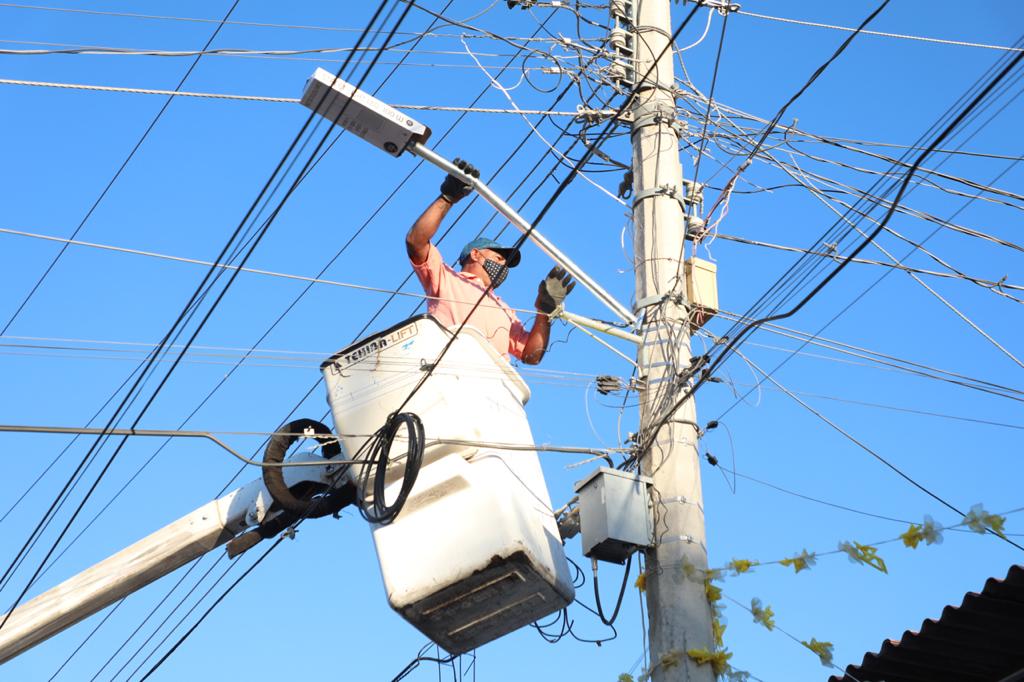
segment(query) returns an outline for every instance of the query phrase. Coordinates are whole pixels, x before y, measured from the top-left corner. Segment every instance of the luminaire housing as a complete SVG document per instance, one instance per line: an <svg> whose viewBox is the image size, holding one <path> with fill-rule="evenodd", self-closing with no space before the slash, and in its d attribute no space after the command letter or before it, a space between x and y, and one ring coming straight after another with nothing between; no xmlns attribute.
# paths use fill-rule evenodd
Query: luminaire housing
<svg viewBox="0 0 1024 682"><path fill-rule="evenodd" d="M303 105L332 122L391 155L398 158L411 143L425 143L432 133L428 127L321 68L317 68L312 77L308 80L301 99Z"/></svg>

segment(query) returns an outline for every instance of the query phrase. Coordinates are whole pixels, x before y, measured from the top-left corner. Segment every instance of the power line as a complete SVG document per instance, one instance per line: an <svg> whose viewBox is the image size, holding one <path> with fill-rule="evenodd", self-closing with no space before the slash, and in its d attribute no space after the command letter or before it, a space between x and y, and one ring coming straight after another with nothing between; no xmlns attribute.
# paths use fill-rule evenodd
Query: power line
<svg viewBox="0 0 1024 682"><path fill-rule="evenodd" d="M234 265L117 246L62 238L42 234L4 228L0 228L0 233L64 243L70 245L141 256L170 261L217 268L227 271L236 271L284 279L371 292L398 295L420 299L437 298L423 294L326 279L321 276L327 268L323 268L318 276L306 276L255 268L242 267ZM514 309L520 312L533 312L532 309Z"/></svg>
<svg viewBox="0 0 1024 682"><path fill-rule="evenodd" d="M882 403L845 398L825 394L789 389L796 395L815 398L848 404L923 416L933 417L982 425L993 426L1017 430L1024 430L1024 424L1015 424L954 414L917 409ZM784 352L791 353L791 349L765 345L752 342L748 342L746 345ZM755 387L757 384L748 384L731 380L726 380L729 385L739 387ZM821 359L838 360L828 356L818 355L810 355Z"/></svg>
<svg viewBox="0 0 1024 682"><path fill-rule="evenodd" d="M980 48L1010 52L1023 52L1024 48L1012 46L1004 46L974 42L943 39L906 34L868 30L860 30L863 34L868 35L954 46ZM790 24L836 30L847 32L853 32L859 30L854 28L817 22L772 16L737 9L736 13L741 15Z"/></svg>
<svg viewBox="0 0 1024 682"><path fill-rule="evenodd" d="M720 464L712 464L730 474L788 495L818 504L863 516L907 525L911 525L914 522L851 507L801 493L783 487L760 479L731 470ZM946 526L945 530L968 532L973 533L972 530ZM1005 535L1017 537L1022 534L1007 534Z"/></svg>
<svg viewBox="0 0 1024 682"><path fill-rule="evenodd" d="M566 179L560 186L559 190L556 191L554 196L550 199L548 203L542 211L541 216L542 218L543 214L551 204L556 199L559 194L561 189L565 189L564 188L571 180L574 176L571 173ZM592 149L596 147L599 140L596 141L590 145L590 149ZM311 393L313 389L312 389L302 398L304 399L300 400L300 404L304 401L307 396ZM580 167L583 163L585 163L587 157L584 157L579 163ZM682 26L680 26L679 30L680 32L684 26L685 28L686 22L685 20ZM696 9L695 7L693 12L691 12L690 17L695 13L697 8ZM537 221L534 221L534 227L537 223ZM610 128L610 123L607 129ZM316 384L315 384L313 388L315 388ZM688 21L689 20L689 16L687 20ZM538 220L539 222L539 217ZM518 248L518 243L517 246Z"/></svg>
<svg viewBox="0 0 1024 682"><path fill-rule="evenodd" d="M819 143L872 159L880 160L898 167L909 168L908 152L925 150L920 144L905 145L825 136L798 128L793 124L776 128L781 137L780 142L795 152L821 162L848 168L857 171L895 177L894 168L887 171L875 171L844 164L834 159L824 159L796 149L795 145L808 142ZM922 179L914 184L926 182L932 176L965 185L973 189L981 189L1002 196L1018 200L1024 199L1022 195L993 187L981 185L968 179L941 172L935 167L921 166L920 173ZM937 155L977 157L998 160L1019 161L1022 157L962 150L965 140L954 149L939 146L932 152ZM723 112L764 125L768 123L766 119L716 101L715 107L719 114ZM901 149L905 152L901 159L861 148L872 146ZM738 125L726 116L726 120L738 131L735 139L745 139L751 137L755 131L746 132L746 128ZM948 188L933 184L939 189L949 192ZM732 138L731 136L720 133L716 137ZM774 157L769 156L764 157L774 161Z"/></svg>
<svg viewBox="0 0 1024 682"><path fill-rule="evenodd" d="M719 69L730 12L726 14L723 20L712 73L712 77L707 98L707 107L703 117L699 148L694 170L694 187L699 180L699 172L707 142L707 130L710 122L712 105L718 78ZM689 207L692 212L694 202L690 202ZM709 7L709 19L713 12Z"/></svg>
<svg viewBox="0 0 1024 682"><path fill-rule="evenodd" d="M720 464L713 464L718 468L732 475L798 498L867 517L909 525L912 522L901 519L883 515L858 509L799 493L736 471L727 468Z"/></svg>
<svg viewBox="0 0 1024 682"><path fill-rule="evenodd" d="M130 641L145 625L156 612L200 565L201 560L196 560L191 563L174 584L168 590L124 642L119 646L114 651L92 677L91 681L95 680L127 645ZM226 554L217 557L206 570L197 580L191 589L186 592L182 598L183 602L196 590L201 582L206 579L217 565L222 561ZM83 640L82 645L86 643L95 635L102 623L101 623ZM170 613L165 620L159 624L150 638L155 634L171 615ZM73 658L74 653L63 663L62 668ZM127 666L137 653L137 652L123 665ZM124 666L111 676L112 681ZM123 603L127 597L118 602L118 606Z"/></svg>
<svg viewBox="0 0 1024 682"><path fill-rule="evenodd" d="M888 270L879 277L841 310L822 326L816 334L807 336L797 351L803 348L808 343L812 343L817 336L885 279L893 270ZM963 383L961 379L976 381L965 376L946 372L951 378L947 380L960 385L1020 401L1020 398L1001 392L1009 388L988 382L983 382L983 385L974 385ZM941 228L937 227L908 253L903 258L909 257L918 246L925 243L933 237ZM1014 160L995 176L992 182L996 181L1014 167L1018 161ZM972 200L968 200L951 215L950 219L954 218L971 204ZM749 392L724 411L722 417L737 406L749 393ZM777 365L769 374L772 374L786 364L793 356L791 356ZM771 329L774 325L767 325L763 328ZM1008 389L1014 393L1021 393L1015 389ZM922 368L931 370L935 368ZM998 391L991 390L995 387ZM738 322L741 316L737 316Z"/></svg>
<svg viewBox="0 0 1024 682"><path fill-rule="evenodd" d="M800 331L779 325L765 324L761 329L789 338L801 341L801 345L789 353L794 354L798 353L807 345L815 345L837 352L869 360L879 365L926 378L933 379L1019 401L1024 401L1024 390L946 370L876 351L819 336L828 325L824 326L814 333ZM739 322L752 319L726 311L719 311L719 315ZM772 370L772 374L782 367L783 363ZM728 413L727 409L719 418Z"/></svg>
<svg viewBox="0 0 1024 682"><path fill-rule="evenodd" d="M160 344L160 348L150 358L146 367L108 422L105 430L111 428L134 397L136 388L140 385L143 378L153 366L164 344L169 342L172 336L176 337L184 331L183 321L190 316L190 310L201 296L205 296L204 289L215 269L211 268ZM0 624L2 628L58 546L125 444L127 436L117 446L36 570L32 577ZM312 112L259 194L221 252L218 261L226 254L234 240L238 236L276 176L300 141L316 113ZM253 252L274 219L297 186L297 182L293 182L261 229L257 232L240 264L244 265ZM212 315L238 273L234 271L186 343L186 347L193 342ZM75 477L103 441L105 437L99 436L44 517L44 521L55 508ZM132 427L136 426L170 377L177 365L177 361L172 364L135 418ZM367 26L374 24L386 4L386 0L382 0ZM380 54L378 52L360 80L357 87L367 78ZM395 31L408 13L408 6L395 26ZM326 134L314 151L314 157L326 140ZM312 158L304 166L304 170L312 163Z"/></svg>
<svg viewBox="0 0 1024 682"><path fill-rule="evenodd" d="M65 494L69 489L76 477L81 471L89 455L80 464L64 486L53 503L17 554L0 579L0 585L5 585L8 578L13 577L12 573L15 567L19 565L23 557L27 556L27 551L34 546L35 540L39 537L41 532L48 523L51 515L56 513L58 503L62 501ZM171 97L165 103L137 143L108 183L103 191L95 201L72 235L72 239L80 231L88 219L117 179L160 118L170 103L174 93L170 93ZM51 262L45 271L22 301L14 313L7 321L0 333L4 334L20 313L61 257L68 246L65 244ZM181 87L198 62L198 57L189 68L177 86ZM205 44L209 46L224 24L219 24ZM142 369L129 392L129 396L143 377L146 371ZM239 0L235 0L224 17L224 21L228 18L237 6ZM0 624L0 629L5 624L14 608L13 606ZM115 416L125 405L128 397L127 395L115 412ZM93 447L100 442L98 438ZM109 399L105 405L109 404ZM20 601L21 597L15 602ZM29 491L33 488L30 486ZM112 420L108 425L112 424Z"/></svg>
<svg viewBox="0 0 1024 682"><path fill-rule="evenodd" d="M152 95L171 95L183 97L273 103L296 104L302 101L297 98L292 98L196 92L174 91L155 89L134 88L40 81L32 81L0 78L0 84L120 93ZM441 105L393 104L394 108L408 110L437 111L500 114L558 116L577 118L582 113L578 111L560 111L525 109L512 109L477 107L460 107Z"/></svg>
<svg viewBox="0 0 1024 682"><path fill-rule="evenodd" d="M243 580L275 549L284 541L284 536L280 537L266 550L237 578L231 584L204 612L200 617L150 669L139 681L142 682L147 679L175 652L209 615L233 590ZM210 588L207 594L227 575L226 571ZM148 659L148 657L132 672L133 676Z"/></svg>
<svg viewBox="0 0 1024 682"><path fill-rule="evenodd" d="M827 275L802 298L786 312L782 313L777 312L745 323L736 334L728 334L729 340L715 359L711 361L707 368L697 367L703 374L686 394L687 396L697 389L735 347L754 329L761 324L790 317L797 312L843 270L847 264L874 240L887 224L903 196L914 173L926 157L957 129L960 124L988 95L995 87L1024 57L1024 52L1020 52L1013 58L990 79L970 101L942 130L930 143L906 172L898 187L896 195L877 227L864 239ZM774 289L778 292L779 284L794 273L795 265L753 306L752 310L758 307ZM775 305L775 310L779 309L783 303Z"/></svg>
<svg viewBox="0 0 1024 682"><path fill-rule="evenodd" d="M768 137L789 107L807 91L833 62L842 54L860 31L850 34L827 60L816 69L802 86L782 105L773 118L765 127L752 150L737 169L708 213L712 214L720 201L725 199L739 177L754 159ZM710 374L710 369L688 390L683 391L683 395L670 407L664 411L664 417L655 420L640 442L642 452L650 446L646 438L654 438L668 420ZM862 22L859 28L864 28L889 4L890 0L883 0ZM691 374L701 369L700 362L690 367ZM734 345L735 341L730 339L729 346Z"/></svg>
<svg viewBox="0 0 1024 682"><path fill-rule="evenodd" d="M0 7L54 12L167 21L199 23L220 23L218 19L145 14L125 12L91 10L75 8L55 7L9 3L0 3ZM228 20L223 24L228 25L267 28L274 28L351 33L360 33L362 29L328 26ZM491 39L491 35L454 33L446 34L433 32L427 31L419 33L398 31L393 35L400 36L413 36L456 38L466 35L470 37ZM548 42L552 39L531 37L532 38L510 38L514 40L527 40ZM374 35L386 33L382 30L372 30L368 33Z"/></svg>
<svg viewBox="0 0 1024 682"><path fill-rule="evenodd" d="M853 258L852 263L878 266L935 277L970 281L990 289L1008 289L1018 291L1024 291L1024 286L1000 280L995 280L949 272L943 272L912 267L901 263L889 263L882 261L860 258ZM835 252L818 251L787 245L776 244L734 235L717 233L715 238L747 245L761 247L795 253L800 253L828 259L835 261L839 256Z"/></svg>
<svg viewBox="0 0 1024 682"><path fill-rule="evenodd" d="M371 214L370 218L367 219L364 223L355 233L335 256L325 265L320 274L322 275L326 270L341 254L344 250L352 241L358 234L362 232L362 231L370 221L374 219L381 209L384 204L381 204L381 206ZM270 333L270 331L276 324L280 322L283 317L298 301L301 296L305 294L305 292L309 290L309 286L307 286L303 293L297 298L293 302L286 310L285 313L278 317L277 321L272 325L270 329L267 330L261 339L266 337L266 335ZM319 382L315 382L313 386L300 401L292 411L292 415L298 408L300 404L301 405L305 400L319 384ZM456 121L452 126L440 139L440 141L443 141L447 135L451 133L456 125L464 118L465 114L462 114ZM415 170L419 168L421 164L417 164L415 168L400 182L399 187L401 187L411 176L415 171ZM240 468L238 472L236 472L235 476L228 482L218 495L222 493L233 480L241 473L242 469ZM397 187L384 201L385 204L398 192ZM474 101L474 103L477 101L487 92L488 88L484 88ZM522 146L528 138L528 135L519 146L521 148ZM204 403L211 396L213 391L207 395L207 399L204 399ZM221 384L214 388L214 391L216 391L224 381L222 380ZM561 96L555 100L556 105L561 98ZM512 60L511 59L507 65L506 63L506 68L510 65ZM387 78L390 78L390 74L384 81L385 83L387 80ZM506 163L512 158L513 154L509 158ZM460 214L460 217L466 213L463 210L463 214ZM503 169L505 164L503 164L502 167ZM239 363L235 368L241 364ZM235 371L233 367L232 372ZM196 414L194 410L193 415ZM395 72L392 70L392 74ZM499 171L501 170L499 167ZM191 414L189 418L191 418ZM564 96L564 91L563 94ZM468 205L467 208L468 210ZM378 313L379 315L379 310ZM358 338L358 333L357 336ZM243 360L244 362L244 357Z"/></svg>
<svg viewBox="0 0 1024 682"><path fill-rule="evenodd" d="M136 143L117 169L104 188L94 201L71 235L70 239L74 239L82 229L142 145L168 108L174 97L184 85L201 59L201 55L197 55L183 75L174 90L164 92L168 97ZM66 249L66 245L61 248L0 330L0 335L4 335L26 306L63 255ZM204 50L210 46L220 31L224 24L220 22L204 44ZM225 19L232 13L237 5L236 0L226 14Z"/></svg>
<svg viewBox="0 0 1024 682"><path fill-rule="evenodd" d="M164 50L96 45L82 45L33 41L0 40L3 43L27 44L42 45L52 49L32 49L20 50L0 48L0 55L15 56L79 55L88 56L146 56L169 57L204 56L287 56L337 54L343 54L353 52L388 52L427 55L450 56L464 56L463 52L447 50L409 50L396 47L383 48L365 47L360 48L346 47L311 48L284 50L241 48L226 48L191 50ZM486 52L479 55L485 57L508 57L508 54ZM571 57L550 55L550 59L556 62L561 59L571 59Z"/></svg>
<svg viewBox="0 0 1024 682"><path fill-rule="evenodd" d="M958 308L915 274L908 272L907 274L972 328L1021 368L1024 368L1024 364L1003 345L971 319ZM896 258L878 242L873 240L872 244L895 264L901 264L900 260ZM858 233L867 238L866 234L860 228L856 228Z"/></svg>
<svg viewBox="0 0 1024 682"><path fill-rule="evenodd" d="M906 481L938 502L962 517L966 515L960 509L916 480L876 451L867 445L819 411L811 406L789 390L768 373L747 357L743 355L740 350L734 351L769 381L804 408L824 422L858 447L866 452ZM990 533L1024 552L1024 547L1002 535L989 530Z"/></svg>

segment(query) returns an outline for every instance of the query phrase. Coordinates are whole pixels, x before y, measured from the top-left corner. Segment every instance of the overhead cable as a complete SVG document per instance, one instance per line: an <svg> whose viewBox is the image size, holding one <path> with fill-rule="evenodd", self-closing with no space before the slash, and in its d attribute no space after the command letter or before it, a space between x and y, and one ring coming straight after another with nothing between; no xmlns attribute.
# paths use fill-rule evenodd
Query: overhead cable
<svg viewBox="0 0 1024 682"><path fill-rule="evenodd" d="M903 179L898 185L895 197L877 227L848 254L843 257L842 261L795 304L784 312L776 312L756 319L743 325L737 332L728 334L729 340L715 358L707 366L698 368L702 373L695 383L686 393L684 400L706 380L736 346L752 331L762 324L787 318L795 314L812 299L878 236L887 224L906 191L912 177L925 158L957 129L962 122L1024 58L1024 52L1020 52L1006 63L974 96L931 141L905 173ZM765 300L767 293L760 299Z"/></svg>
<svg viewBox="0 0 1024 682"><path fill-rule="evenodd" d="M399 184L398 188L391 192L381 205L374 211L372 212L370 216L348 241L342 247L328 263L322 269L318 276L322 275L326 270L341 254L358 234L362 232L366 225L375 218L383 207L397 192L400 187L405 184L405 183L420 166L422 164L417 164L403 180ZM257 343L261 342L270 332L283 318L292 308L298 301L310 288L311 284L309 284L297 298L286 308L285 312L280 315L277 319L265 333ZM299 401L289 414L287 418L291 419L298 408L300 407L316 388L319 384L319 382L315 382L312 386L306 393ZM453 125L445 133L440 139L442 142L454 129L463 119L465 117L465 113L461 114ZM218 495L222 494L231 484L244 469L244 464L221 490ZM487 88L484 88L472 103L474 104L487 92ZM223 379L222 382L218 384L204 400L203 403L211 397L212 393L218 389L222 385ZM234 366L225 378L225 379L232 374L236 368L242 363L240 362ZM371 324L373 319L375 319L376 315L367 324L363 331ZM384 79L384 82L387 82L388 78L394 73L393 69L390 75ZM300 180L309 172L307 171L302 175L300 176ZM362 334L361 330L356 336L356 338ZM506 66L510 65L512 60L510 60ZM316 163L315 161L312 167L315 167ZM323 158L323 155L321 154L320 158ZM335 140L339 139L335 136ZM382 83L378 88L384 84ZM558 101L556 98L556 105ZM449 0L449 6L451 3ZM524 138L524 141L528 138ZM196 413L193 411L193 415ZM384 308L382 306L381 310ZM316 160L319 161L319 158ZM433 22L431 25L433 26ZM333 141L331 144L333 145ZM504 163L502 167L504 167ZM189 418L191 418L191 414Z"/></svg>
<svg viewBox="0 0 1024 682"><path fill-rule="evenodd" d="M126 436L114 450L56 539L52 544L45 557L0 624L1 629L6 623L64 537L94 491L121 451L126 441ZM299 143L316 114L312 112L301 129L224 247L218 257L218 261L226 255L256 209L259 203ZM211 268L198 287L161 342L161 346L181 334L184 329L180 324L188 317L193 305L205 295L205 287L216 269ZM135 396L135 392L154 365L159 354L159 350L148 359L145 368L117 409L108 421L106 429L113 428ZM237 271L232 274L195 329L185 345L189 345L194 341L220 303L237 275ZM99 436L84 457L41 522L40 527L59 502L74 479L104 441L104 436ZM293 183L265 224L252 241L240 264L244 265L253 252L272 221L296 188ZM142 418L170 377L176 366L176 361L167 371L133 421L132 428L138 425ZM368 25L368 29L377 20L386 5L386 0L382 0ZM374 65L372 61L356 87L368 76ZM408 13L408 6L392 30L396 30ZM326 135L313 152L314 156L326 139Z"/></svg>
<svg viewBox="0 0 1024 682"><path fill-rule="evenodd" d="M36 540L47 526L62 504L69 489L74 483L78 474L82 472L83 466L88 458L88 454L58 494L54 502L37 525L30 533L28 538L16 554L14 559L0 578L0 589L6 585L8 578L13 578L13 572L20 566L22 561L34 546ZM124 170L160 119L172 100L176 91L168 91L169 98L163 105L117 170L81 220L71 236L71 240L79 233L95 210ZM5 333L17 318L56 265L66 250L68 244L66 242L51 261L43 273L26 295L0 331L0 335ZM193 62L179 81L178 90L183 85L199 61L198 57ZM223 26L221 21L207 40L206 47L210 45ZM237 6L238 0L234 1L223 18L227 20ZM128 392L131 393L145 374L144 369L134 380L133 387ZM13 606L0 624L1 629L13 610ZM127 395L117 410L124 407ZM137 368L130 377L138 373ZM121 387L112 396L116 396ZM94 418L99 415L98 411ZM25 591L29 588L27 584Z"/></svg>
<svg viewBox="0 0 1024 682"><path fill-rule="evenodd" d="M1013 46L1005 46L966 41L943 39L906 34L868 30L860 30L860 33L868 35L955 46L980 48L1010 52L1022 52L1024 48ZM859 30L854 28L817 22L765 15L740 9L736 13L745 16L784 23L843 31L852 32Z"/></svg>
<svg viewBox="0 0 1024 682"><path fill-rule="evenodd" d="M901 263L894 263L861 258L855 258L851 262L859 264L873 265L941 278L962 279L973 282L988 288L1024 291L1024 286L1000 280L994 280L949 272L943 272L912 267ZM827 251L815 251L803 248L766 242L739 236L717 233L716 238L743 244L796 253L807 254L836 261L839 257L838 253Z"/></svg>
<svg viewBox="0 0 1024 682"><path fill-rule="evenodd" d="M1024 424L1015 424L934 411L911 408L882 403L845 398L824 394L789 389L796 395L891 411L976 424L1024 431ZM789 353L792 349L751 342L745 345ZM837 358L824 355L802 353L804 356L837 361ZM726 380L731 386L740 387L748 387L753 385L730 380ZM851 363L865 367L865 363Z"/></svg>
<svg viewBox="0 0 1024 682"><path fill-rule="evenodd" d="M293 104L301 103L299 98L292 98L178 91L93 85L42 81L32 81L0 78L0 84L109 92L121 93L188 97L199 98ZM474 107L460 107L440 105L394 104L393 108L409 110L440 111L482 113L576 117L580 115L580 111L560 111L525 109L513 109Z"/></svg>
<svg viewBox="0 0 1024 682"><path fill-rule="evenodd" d="M168 97L118 168L82 218L69 239L74 239L82 229L142 145L168 108L174 97L181 89L200 61L201 55L197 55L180 79L174 90L164 92ZM66 245L58 251L44 271L0 330L0 335L6 333L64 254ZM206 41L203 50L208 49L225 23L221 21ZM225 15L225 21L231 14L237 5L236 0Z"/></svg>
<svg viewBox="0 0 1024 682"><path fill-rule="evenodd" d="M959 373L936 368L931 366L829 339L820 336L822 329L815 333L804 332L779 325L767 324L761 327L766 331L802 342L797 349L788 350L792 354L799 354L806 345L814 345L843 354L867 360L878 365L882 368L887 368L972 389L1017 401L1024 402L1024 390L1019 389L972 377ZM725 311L718 311L720 316L737 321L750 319ZM719 416L719 420L739 402L739 401ZM773 373L781 368L780 364L769 373Z"/></svg>
<svg viewBox="0 0 1024 682"><path fill-rule="evenodd" d="M594 150L602 143L617 121L617 117L625 111L632 101L632 97L628 97L623 103L595 139L587 144L586 152L576 163L573 168L559 184L532 221L529 228L515 242L510 253L514 255L518 252L558 199L576 176L576 172L582 168L594 154ZM421 389L450 349L478 307L488 296L493 288L493 281L486 288L467 314L465 320L459 325L433 362L395 411L400 412ZM673 33L661 54L654 59L652 65L638 81L643 83L656 68L660 57L673 45L675 40L696 13L700 6L696 5ZM402 0L412 5L416 4L411 0Z"/></svg>
<svg viewBox="0 0 1024 682"><path fill-rule="evenodd" d="M354 52L371 52L384 51L400 53L412 53L424 55L463 55L458 51L434 50L407 50L395 48L348 47L311 48L288 50L226 48L191 50L164 50L103 46L81 45L57 46L60 44L49 44L52 49L27 49L21 50L0 48L0 55L13 56L80 55L182 57L189 56L291 56L321 54L344 54ZM507 57L511 55L498 53L484 52L479 55L485 57ZM0 42L13 42L21 44L34 44L30 41L4 41ZM560 57L550 56L556 62Z"/></svg>
<svg viewBox="0 0 1024 682"><path fill-rule="evenodd" d="M755 369L784 393L848 440L867 453L912 485L952 511L962 517L966 514L957 507L913 478L886 458L860 440L789 390L740 351L736 350L737 355L741 356ZM1024 547L1006 537L987 528L986 531L991 534L1019 549L1024 551Z"/></svg>

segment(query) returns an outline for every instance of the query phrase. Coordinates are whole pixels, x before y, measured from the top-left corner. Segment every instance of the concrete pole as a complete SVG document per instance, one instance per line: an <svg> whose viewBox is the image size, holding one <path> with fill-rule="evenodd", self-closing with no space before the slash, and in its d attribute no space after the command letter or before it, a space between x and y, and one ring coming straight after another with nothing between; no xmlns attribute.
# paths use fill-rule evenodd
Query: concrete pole
<svg viewBox="0 0 1024 682"><path fill-rule="evenodd" d="M642 434L672 406L686 387L678 383L677 374L688 368L691 356L683 262L686 228L682 197L682 170L678 150L673 63L674 53L669 43L672 30L669 0L636 0L634 43L637 79L650 72L645 82L637 82L632 127L634 190L634 241L637 311L644 316L638 358L642 379L640 401ZM687 579L682 568L686 562L700 569L708 568L694 403L689 399L653 437L641 460L641 471L653 478L656 545L646 552L646 591L649 616L651 679L655 682L713 682L714 676L709 665L698 665L685 654L688 649L713 649L711 613L701 578Z"/></svg>

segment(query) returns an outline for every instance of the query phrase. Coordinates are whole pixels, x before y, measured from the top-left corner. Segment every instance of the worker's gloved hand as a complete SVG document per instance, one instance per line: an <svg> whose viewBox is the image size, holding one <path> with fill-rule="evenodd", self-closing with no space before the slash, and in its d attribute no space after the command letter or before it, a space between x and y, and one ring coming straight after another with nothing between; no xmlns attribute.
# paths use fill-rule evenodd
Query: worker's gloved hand
<svg viewBox="0 0 1024 682"><path fill-rule="evenodd" d="M461 179L449 174L446 177L440 188L442 198L452 205L469 194L472 190L472 186L465 184ZM476 168L468 162L457 157L454 161L454 165L467 175L478 178L480 174Z"/></svg>
<svg viewBox="0 0 1024 682"><path fill-rule="evenodd" d="M550 315L562 304L567 296L572 290L576 283L572 278L563 268L555 266L538 286L538 295L534 306L539 312Z"/></svg>

